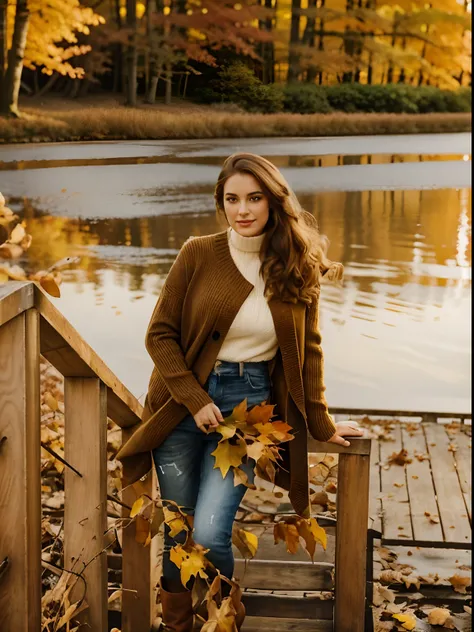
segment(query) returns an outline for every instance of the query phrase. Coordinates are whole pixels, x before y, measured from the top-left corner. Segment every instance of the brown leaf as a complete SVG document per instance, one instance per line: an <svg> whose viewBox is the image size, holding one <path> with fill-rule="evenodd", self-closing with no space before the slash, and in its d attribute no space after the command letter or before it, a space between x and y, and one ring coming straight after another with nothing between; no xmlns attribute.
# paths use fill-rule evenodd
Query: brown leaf
<svg viewBox="0 0 474 632"><path fill-rule="evenodd" d="M466 588L471 586L471 577L461 576L456 574L451 577L447 579L452 585L455 591L462 594L466 594Z"/></svg>
<svg viewBox="0 0 474 632"><path fill-rule="evenodd" d="M58 298L60 297L60 290L55 279L52 274L46 274L41 277L39 281L44 290L52 296Z"/></svg>
<svg viewBox="0 0 474 632"><path fill-rule="evenodd" d="M299 535L298 530L295 524L290 524L283 522L277 522L274 527L274 540L276 545L281 541L285 541L287 550L288 553L296 554L299 546Z"/></svg>
<svg viewBox="0 0 474 632"><path fill-rule="evenodd" d="M394 464L402 466L408 463L412 463L412 459L408 457L408 453L406 449L402 449L399 453L394 452L388 459L388 464L390 465Z"/></svg>
<svg viewBox="0 0 474 632"><path fill-rule="evenodd" d="M439 516L436 514L431 514L430 512L426 511L424 513L427 518L429 519L430 523L434 524L438 524L440 521Z"/></svg>
<svg viewBox="0 0 474 632"><path fill-rule="evenodd" d="M451 618L451 614L449 610L445 608L435 608L429 612L427 621L431 625L439 625L444 627L448 629L455 629L454 625Z"/></svg>
<svg viewBox="0 0 474 632"><path fill-rule="evenodd" d="M234 478L234 486L237 486L241 484L245 486L250 489L256 489L255 485L250 483L248 479L248 475L240 468L233 468Z"/></svg>
<svg viewBox="0 0 474 632"><path fill-rule="evenodd" d="M384 586L378 582L374 582L373 587L373 604L376 606L381 606L384 602L395 603L395 592Z"/></svg>

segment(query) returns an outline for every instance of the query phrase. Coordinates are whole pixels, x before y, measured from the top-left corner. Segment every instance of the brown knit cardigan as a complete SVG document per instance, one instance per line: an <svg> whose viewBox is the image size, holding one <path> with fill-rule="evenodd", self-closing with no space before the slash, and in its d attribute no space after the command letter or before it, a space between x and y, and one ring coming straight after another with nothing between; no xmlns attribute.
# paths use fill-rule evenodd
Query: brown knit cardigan
<svg viewBox="0 0 474 632"><path fill-rule="evenodd" d="M215 364L222 343L237 313L254 286L243 276L234 262L229 248L227 230L213 235L192 238L185 243L169 272L153 313L146 336L146 347L154 363L141 422L121 448L117 456L128 468L128 482L134 482L147 473L152 467L151 453L189 412L193 415L212 400L203 386ZM282 449L284 462L277 475L277 484L288 490L293 507L299 515L308 516L309 505L307 432L320 441L327 441L336 431L324 397L323 359L318 321L318 299L309 308L302 301L295 304L272 298L268 302L273 317L279 348L270 365L272 384L271 403L276 405L275 414L292 426L295 438Z"/></svg>

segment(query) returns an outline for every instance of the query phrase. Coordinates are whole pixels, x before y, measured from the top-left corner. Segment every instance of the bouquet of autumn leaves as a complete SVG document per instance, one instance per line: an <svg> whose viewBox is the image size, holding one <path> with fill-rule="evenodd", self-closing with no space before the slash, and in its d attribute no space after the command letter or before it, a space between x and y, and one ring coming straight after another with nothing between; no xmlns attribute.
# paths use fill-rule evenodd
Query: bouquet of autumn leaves
<svg viewBox="0 0 474 632"><path fill-rule="evenodd" d="M236 583L221 575L206 557L208 551L193 540L193 516L185 514L177 504L164 498L160 504L154 503L150 497L140 496L133 505L130 518L137 517L136 532L138 541L145 545L149 544L163 522L167 523L172 539L185 532L180 538L185 543L177 543L170 552L170 559L180 570L182 584L187 587L190 579L194 577L193 594L196 614L205 622L201 632L231 632L235 629L235 615L242 593ZM246 460L253 459L255 475L275 483L276 468L281 460L280 445L293 439L290 426L281 420L273 420L275 406L263 402L248 411L246 398L233 411L214 431L223 436L212 454L215 458L214 468L219 469L225 478L232 471L235 486L242 484L251 489L256 489L240 466ZM318 541L326 549L326 534L314 518L307 519L293 515L273 524L275 544L283 540L289 553L297 553L301 540L312 561ZM258 537L254 534L235 525L233 533L233 542L247 561L257 554ZM230 593L228 597L222 598L222 583L230 584Z"/></svg>

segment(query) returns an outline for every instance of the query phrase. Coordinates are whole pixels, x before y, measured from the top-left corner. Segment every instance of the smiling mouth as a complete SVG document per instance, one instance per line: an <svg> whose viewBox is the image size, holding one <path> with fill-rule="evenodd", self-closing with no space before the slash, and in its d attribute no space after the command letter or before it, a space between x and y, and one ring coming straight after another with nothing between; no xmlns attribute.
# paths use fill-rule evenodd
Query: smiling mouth
<svg viewBox="0 0 474 632"><path fill-rule="evenodd" d="M239 221L236 223L243 224L248 224L252 223L254 223L252 222L256 220L241 220L243 221Z"/></svg>

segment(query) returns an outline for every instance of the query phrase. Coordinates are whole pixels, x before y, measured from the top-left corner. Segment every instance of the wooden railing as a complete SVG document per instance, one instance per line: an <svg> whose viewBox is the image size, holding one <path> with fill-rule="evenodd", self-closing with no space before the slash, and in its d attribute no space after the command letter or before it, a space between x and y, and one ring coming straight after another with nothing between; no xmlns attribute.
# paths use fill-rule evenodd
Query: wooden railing
<svg viewBox="0 0 474 632"><path fill-rule="evenodd" d="M88 608L81 616L93 632L107 632L107 556L104 549L107 514L107 417L121 426L124 439L141 417L142 408L140 404L34 283L12 282L0 286L0 569L0 631L5 632L38 632L41 628L41 499L40 434L40 354L65 377L65 459L78 472L65 468L64 564L66 570L81 570L82 564L94 559L82 573L86 582ZM355 439L349 449L310 440L311 452L339 452L335 568L336 566L334 628L338 632L362 632L364 628L366 577L366 551L369 497L370 439ZM135 527L122 529L122 632L149 632L154 615L151 549L135 543ZM123 504L131 507L138 494L145 492L155 495L156 487L150 474L136 486L128 486L126 469L123 473Z"/></svg>

